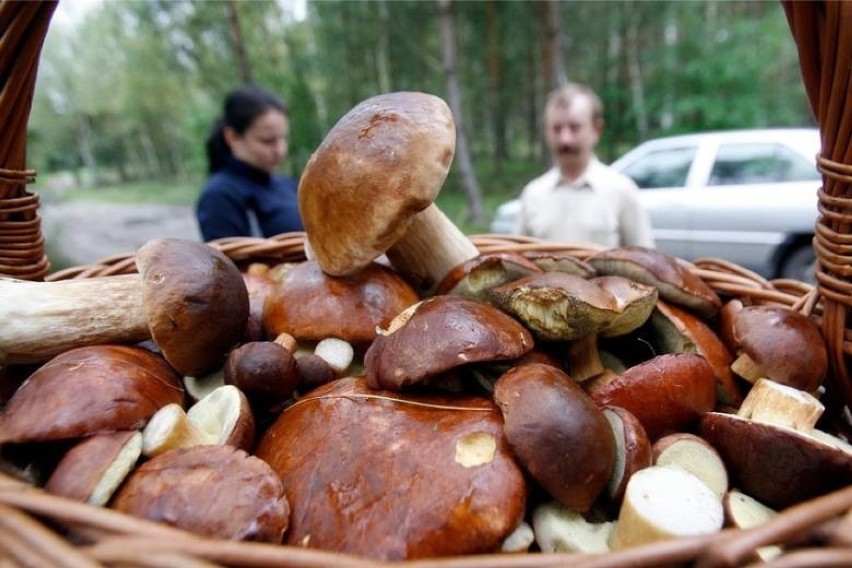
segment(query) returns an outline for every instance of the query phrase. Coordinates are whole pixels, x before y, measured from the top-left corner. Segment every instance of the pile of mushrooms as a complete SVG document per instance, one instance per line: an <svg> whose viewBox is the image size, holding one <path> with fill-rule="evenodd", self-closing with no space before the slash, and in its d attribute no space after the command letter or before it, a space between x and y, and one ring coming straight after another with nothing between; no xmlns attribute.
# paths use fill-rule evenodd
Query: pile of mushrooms
<svg viewBox="0 0 852 568"><path fill-rule="evenodd" d="M242 268L208 245L158 238L137 251L138 274L49 283L0 280L0 297L22 298L0 306L0 364L23 378L0 412L0 465L50 492L222 539L255 540L396 560L495 552L605 552L768 521L779 511L852 484L852 445L822 429L821 383L827 370L825 343L813 320L784 308L752 306L721 297L677 259L641 246L603 250L582 258L538 252L482 255L434 204L452 163L456 137L453 117L443 100L423 93L403 92L371 97L342 117L310 159L300 183L299 198L311 260L284 265ZM766 560L782 551L768 546L755 553Z"/></svg>

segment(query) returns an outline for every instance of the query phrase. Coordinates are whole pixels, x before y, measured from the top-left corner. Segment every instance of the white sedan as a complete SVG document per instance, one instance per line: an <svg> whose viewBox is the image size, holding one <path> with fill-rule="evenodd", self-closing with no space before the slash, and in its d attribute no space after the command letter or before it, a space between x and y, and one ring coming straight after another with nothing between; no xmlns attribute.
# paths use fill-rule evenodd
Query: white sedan
<svg viewBox="0 0 852 568"><path fill-rule="evenodd" d="M814 164L820 148L819 131L814 128L723 131L659 138L641 144L614 162L612 166L633 179L641 189L641 198L650 215L657 247L664 252L689 260L708 256L726 259L770 277L785 277L814 283L815 254L811 246L817 214L817 192L822 180ZM500 206L491 226L492 233L518 233L520 228L520 201L512 200Z"/></svg>

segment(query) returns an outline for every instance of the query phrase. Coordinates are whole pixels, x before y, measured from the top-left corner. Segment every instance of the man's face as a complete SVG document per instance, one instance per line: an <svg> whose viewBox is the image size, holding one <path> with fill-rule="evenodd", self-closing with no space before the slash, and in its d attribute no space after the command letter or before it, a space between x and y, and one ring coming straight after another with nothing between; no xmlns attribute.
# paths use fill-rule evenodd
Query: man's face
<svg viewBox="0 0 852 568"><path fill-rule="evenodd" d="M545 117L545 139L548 146L558 167L562 170L572 171L584 168L593 154L600 137L601 121L593 120L593 109L591 100L584 96L576 96L569 106L555 105L548 108Z"/></svg>

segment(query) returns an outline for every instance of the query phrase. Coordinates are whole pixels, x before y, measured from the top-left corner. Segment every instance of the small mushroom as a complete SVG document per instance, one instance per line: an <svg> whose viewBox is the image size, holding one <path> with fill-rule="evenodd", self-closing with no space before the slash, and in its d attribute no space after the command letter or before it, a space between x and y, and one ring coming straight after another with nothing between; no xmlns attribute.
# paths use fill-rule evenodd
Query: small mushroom
<svg viewBox="0 0 852 568"><path fill-rule="evenodd" d="M638 282L658 288L660 297L665 300L684 307L697 313L703 317L713 317L721 307L721 301L717 294L705 282L685 268L677 259L658 250L636 246L631 246L600 251L586 259L597 271L599 275L620 275Z"/></svg>
<svg viewBox="0 0 852 568"><path fill-rule="evenodd" d="M287 272L268 297L264 309L263 326L266 337L274 338L285 332L300 342L316 342L332 337L348 341L361 355L375 338L377 327L386 327L397 314L420 300L416 291L396 271L376 263L371 263L356 274L348 277L335 277L324 273L316 261L305 261Z"/></svg>
<svg viewBox="0 0 852 568"><path fill-rule="evenodd" d="M337 277L355 274L385 252L394 267L410 278L418 288L431 289L453 268L478 254L477 247L433 204L448 174L455 153L456 131L454 119L448 106L440 97L420 92L395 92L378 95L362 101L342 117L326 136L305 167L299 186L299 205L310 245L324 271Z"/></svg>
<svg viewBox="0 0 852 568"><path fill-rule="evenodd" d="M101 277L51 282L27 282L0 278L0 297L17 299L0 304L0 363L37 363L74 348L88 345L138 342L150 338L157 342L166 360L182 374L196 376L221 366L227 350L242 339L249 316L249 302L245 284L239 271L232 261L221 252L203 243L178 239L154 239L141 246L136 255L137 274Z"/></svg>
<svg viewBox="0 0 852 568"><path fill-rule="evenodd" d="M85 439L68 451L52 473L45 486L45 491L77 501L99 506L105 506L116 490L136 465L141 456L142 442L142 435L139 431L133 430L97 435Z"/></svg>
<svg viewBox="0 0 852 568"><path fill-rule="evenodd" d="M457 296L431 296L405 311L392 321L389 329L377 337L365 355L365 370L367 382L371 387L397 390L421 382L462 365L483 362L514 360L533 348L532 335L517 321L493 306Z"/></svg>
<svg viewBox="0 0 852 568"><path fill-rule="evenodd" d="M786 308L770 306L749 306L741 309L736 316L734 323L734 340L739 346L738 358L732 364L733 371L752 383L762 377L812 393L821 385L828 368L828 359L826 343L816 322L804 315Z"/></svg>
<svg viewBox="0 0 852 568"><path fill-rule="evenodd" d="M230 352L224 367L224 384L233 385L245 394L255 413L261 416L279 411L292 397L298 385L300 377L292 352L276 342L269 341L248 342Z"/></svg>

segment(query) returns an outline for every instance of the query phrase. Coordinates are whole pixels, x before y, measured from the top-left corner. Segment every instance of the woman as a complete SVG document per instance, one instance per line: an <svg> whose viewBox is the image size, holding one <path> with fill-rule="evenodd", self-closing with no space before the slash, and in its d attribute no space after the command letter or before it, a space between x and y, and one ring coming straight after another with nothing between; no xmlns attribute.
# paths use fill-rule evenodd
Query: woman
<svg viewBox="0 0 852 568"><path fill-rule="evenodd" d="M200 231L205 241L226 237L253 235L253 217L262 235L267 237L286 232L303 230L298 208L297 185L294 180L276 172L288 152L289 113L285 103L273 94L254 86L245 86L230 92L224 102L224 112L207 141L207 151L210 175L198 199L196 211Z"/></svg>

